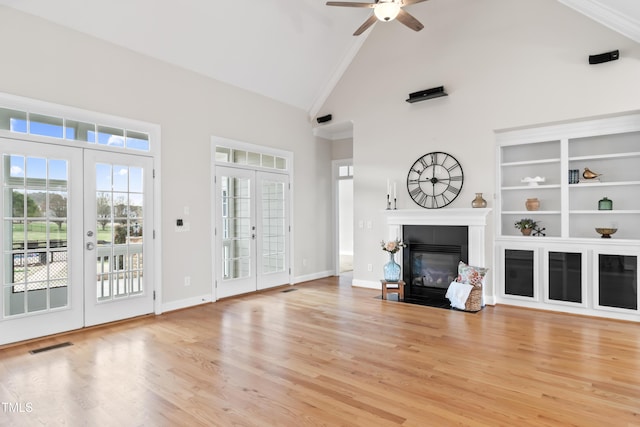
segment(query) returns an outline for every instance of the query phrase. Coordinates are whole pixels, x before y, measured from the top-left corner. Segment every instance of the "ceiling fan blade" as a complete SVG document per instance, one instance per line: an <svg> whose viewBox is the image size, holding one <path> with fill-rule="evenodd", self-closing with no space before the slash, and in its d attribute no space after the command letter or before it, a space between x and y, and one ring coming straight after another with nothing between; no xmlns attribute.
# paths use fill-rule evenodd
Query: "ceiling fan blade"
<svg viewBox="0 0 640 427"><path fill-rule="evenodd" d="M410 5L426 1L428 0L403 0L402 2L404 7L405 6Z"/></svg>
<svg viewBox="0 0 640 427"><path fill-rule="evenodd" d="M419 31L423 29L424 25L420 23L417 19L407 12L402 9L400 9L396 19L408 27L415 31Z"/></svg>
<svg viewBox="0 0 640 427"><path fill-rule="evenodd" d="M332 6L352 7L367 8L374 8L376 5L376 3L351 2L344 2L328 1L325 5Z"/></svg>
<svg viewBox="0 0 640 427"><path fill-rule="evenodd" d="M352 35L357 36L361 34L377 21L376 15L372 14Z"/></svg>

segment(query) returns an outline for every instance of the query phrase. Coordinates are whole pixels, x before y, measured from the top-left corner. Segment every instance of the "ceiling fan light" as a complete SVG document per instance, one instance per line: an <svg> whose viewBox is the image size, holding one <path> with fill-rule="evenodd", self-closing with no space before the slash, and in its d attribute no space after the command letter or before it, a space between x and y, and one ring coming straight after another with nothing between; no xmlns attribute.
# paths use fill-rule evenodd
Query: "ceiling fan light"
<svg viewBox="0 0 640 427"><path fill-rule="evenodd" d="M382 2L377 4L374 9L374 13L378 20L383 21L390 21L396 18L400 10L400 6L394 1L388 2Z"/></svg>

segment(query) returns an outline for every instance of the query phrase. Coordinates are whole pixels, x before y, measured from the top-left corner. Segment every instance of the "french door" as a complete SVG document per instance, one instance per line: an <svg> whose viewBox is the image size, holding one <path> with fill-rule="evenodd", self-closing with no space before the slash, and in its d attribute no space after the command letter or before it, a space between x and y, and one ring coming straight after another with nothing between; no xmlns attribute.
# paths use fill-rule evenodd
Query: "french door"
<svg viewBox="0 0 640 427"><path fill-rule="evenodd" d="M143 236L143 230L153 230L151 210L152 202L152 160L142 157L61 146L0 138L0 174L3 194L0 203L3 225L0 231L3 247L0 274L2 278L2 292L0 296L0 344L9 343L76 329L86 326L153 312L153 296L151 276L152 245Z"/></svg>
<svg viewBox="0 0 640 427"><path fill-rule="evenodd" d="M2 279L2 316L0 320L0 344L13 342L79 328L83 326L83 287L82 283L83 265L81 261L83 256L82 239L82 203L76 203L75 198L82 199L82 150L78 149L4 139L0 139L2 190L2 220L3 261L0 267Z"/></svg>
<svg viewBox="0 0 640 427"><path fill-rule="evenodd" d="M86 150L84 157L85 186L84 205L85 326L89 326L132 317L153 312L154 299L151 263L153 259L153 162L152 158L117 153Z"/></svg>
<svg viewBox="0 0 640 427"><path fill-rule="evenodd" d="M289 194L289 176L284 174L225 167L216 167L215 198L216 202L215 223L215 256L216 298L222 298L290 283L289 252L290 245Z"/></svg>

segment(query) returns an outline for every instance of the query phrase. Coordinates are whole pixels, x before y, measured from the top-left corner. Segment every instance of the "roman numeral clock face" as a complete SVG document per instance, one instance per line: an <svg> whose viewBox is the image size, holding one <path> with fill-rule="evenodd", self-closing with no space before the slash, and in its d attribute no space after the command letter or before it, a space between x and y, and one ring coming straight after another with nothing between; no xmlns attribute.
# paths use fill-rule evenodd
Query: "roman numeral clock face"
<svg viewBox="0 0 640 427"><path fill-rule="evenodd" d="M407 189L412 199L420 206L429 209L441 208L451 203L459 194L462 188L463 182L463 171L459 162L452 155L442 152L432 152L420 157L412 166L409 171L407 179Z"/></svg>

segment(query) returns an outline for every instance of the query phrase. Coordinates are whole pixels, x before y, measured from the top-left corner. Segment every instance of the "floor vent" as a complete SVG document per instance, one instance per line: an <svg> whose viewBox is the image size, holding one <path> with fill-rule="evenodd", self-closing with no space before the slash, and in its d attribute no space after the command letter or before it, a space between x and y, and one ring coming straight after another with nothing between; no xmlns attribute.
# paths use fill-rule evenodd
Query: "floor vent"
<svg viewBox="0 0 640 427"><path fill-rule="evenodd" d="M29 351L29 353L34 354L36 354L47 351L74 345L70 342L65 342L41 348Z"/></svg>
<svg viewBox="0 0 640 427"><path fill-rule="evenodd" d="M282 291L280 291L284 293L289 292L295 291L298 289L294 288L289 288L291 289L287 289Z"/></svg>

